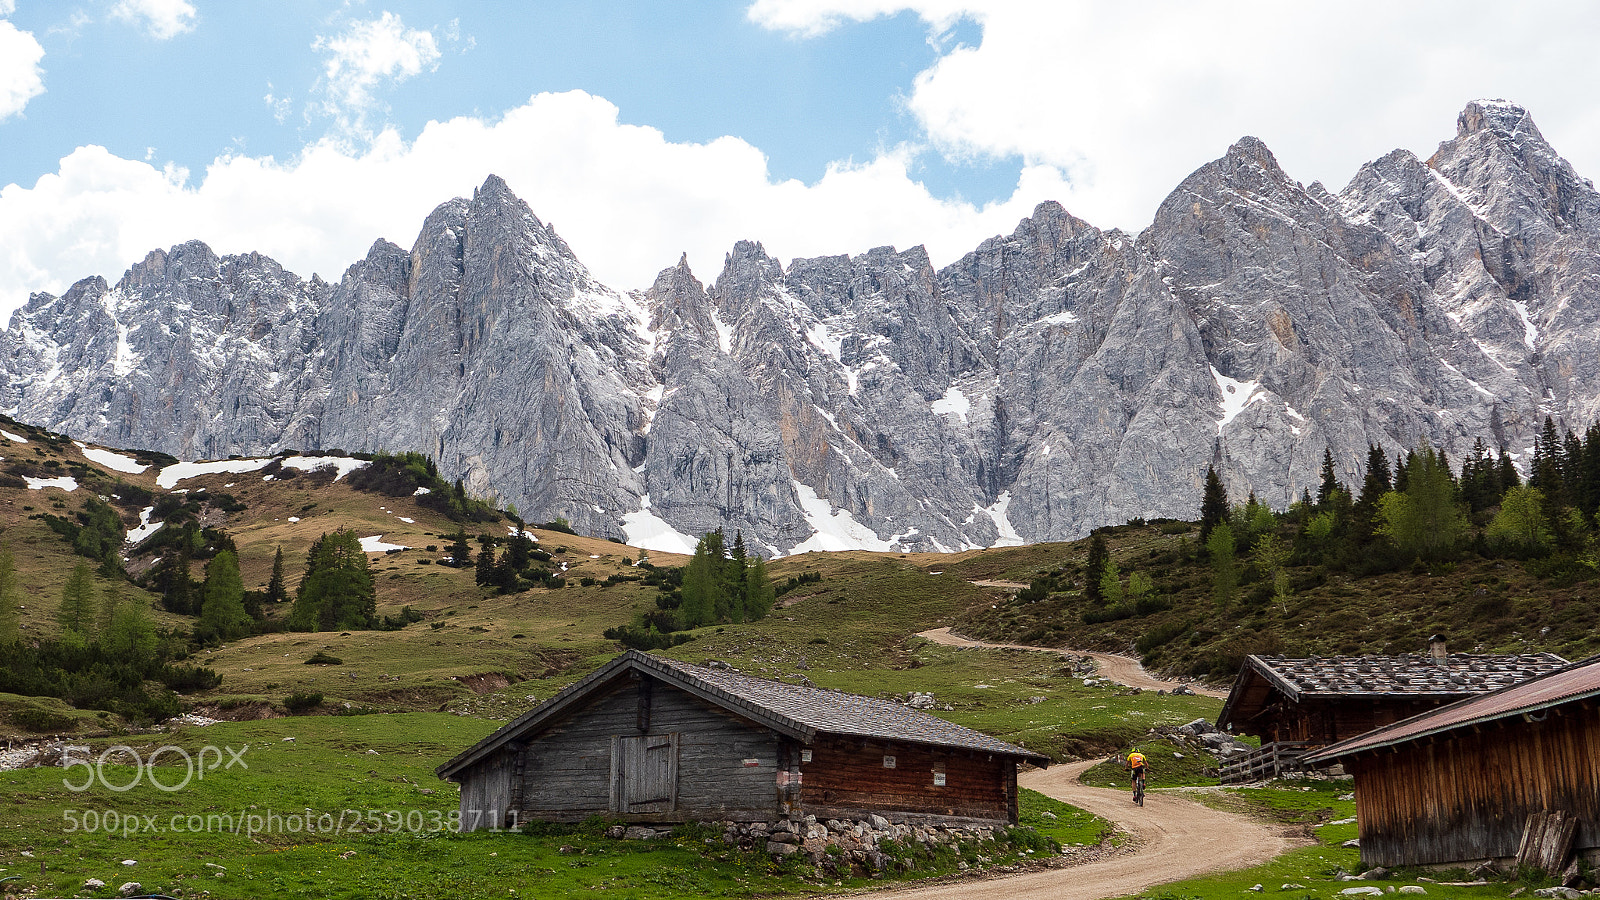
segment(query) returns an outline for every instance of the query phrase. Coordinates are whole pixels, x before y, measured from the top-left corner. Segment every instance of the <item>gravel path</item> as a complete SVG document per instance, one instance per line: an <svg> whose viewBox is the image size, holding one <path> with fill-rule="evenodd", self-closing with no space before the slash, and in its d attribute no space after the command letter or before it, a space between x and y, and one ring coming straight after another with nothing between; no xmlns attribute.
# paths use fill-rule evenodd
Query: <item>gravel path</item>
<svg viewBox="0 0 1600 900"><path fill-rule="evenodd" d="M881 892L888 900L1098 900L1142 891L1150 887L1213 872L1233 870L1261 864L1302 843L1280 826L1274 827L1237 814L1218 811L1166 791L1150 792L1143 807L1132 806L1129 792L1082 785L1078 777L1099 760L1053 766L1047 770L1025 773L1019 784L1111 820L1132 836L1136 849L1080 865L1008 876Z"/></svg>
<svg viewBox="0 0 1600 900"><path fill-rule="evenodd" d="M1117 683L1148 690L1163 690L1170 691L1182 686L1200 695L1216 698L1227 698L1227 692L1190 684L1161 680L1148 673L1137 660L1126 656L1087 650L1061 649L1018 644L994 643L967 638L951 633L949 626L919 633L918 636L946 646L997 649L1017 649L1094 658L1102 676Z"/></svg>

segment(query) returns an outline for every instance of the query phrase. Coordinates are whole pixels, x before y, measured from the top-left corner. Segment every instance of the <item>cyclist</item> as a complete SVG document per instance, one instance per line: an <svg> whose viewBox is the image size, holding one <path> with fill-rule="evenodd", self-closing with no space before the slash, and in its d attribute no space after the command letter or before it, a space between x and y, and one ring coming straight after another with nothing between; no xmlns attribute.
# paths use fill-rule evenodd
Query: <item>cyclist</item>
<svg viewBox="0 0 1600 900"><path fill-rule="evenodd" d="M1135 750L1127 757L1127 763L1131 771L1131 782L1135 795L1135 802L1141 804L1143 791L1147 769L1145 755Z"/></svg>

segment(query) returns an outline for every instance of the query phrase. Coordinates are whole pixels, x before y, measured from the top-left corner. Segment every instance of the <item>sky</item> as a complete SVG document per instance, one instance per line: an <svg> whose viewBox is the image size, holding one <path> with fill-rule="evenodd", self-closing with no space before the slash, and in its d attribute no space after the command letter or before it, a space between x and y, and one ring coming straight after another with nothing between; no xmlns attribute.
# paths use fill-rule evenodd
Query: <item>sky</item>
<svg viewBox="0 0 1600 900"><path fill-rule="evenodd" d="M735 240L758 239L779 259L925 244L937 266L952 262L990 236L1008 232L1040 202L1054 199L1095 226L1138 232L1178 182L1247 133L1264 139L1292 178L1340 189L1363 163L1400 147L1428 157L1470 99L1495 96L1523 104L1552 144L1586 176L1600 178L1600 5L1565 0L1311 3L1028 0L783 0L436 2L369 0L0 0L0 317L40 290L58 294L87 275L114 280L151 250L198 238L220 253L264 252L301 276L334 280L379 237L409 247L428 211L497 174L563 237L600 280L622 290L645 287L684 252L700 280L713 282Z"/></svg>

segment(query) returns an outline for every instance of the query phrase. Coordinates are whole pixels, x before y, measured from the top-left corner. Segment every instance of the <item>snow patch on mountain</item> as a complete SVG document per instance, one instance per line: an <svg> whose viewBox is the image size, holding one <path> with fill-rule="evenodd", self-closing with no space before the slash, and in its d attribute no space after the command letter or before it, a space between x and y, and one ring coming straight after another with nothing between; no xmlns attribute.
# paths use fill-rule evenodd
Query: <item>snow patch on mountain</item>
<svg viewBox="0 0 1600 900"><path fill-rule="evenodd" d="M622 527L625 534L627 544L649 550L693 555L698 542L696 539L677 530L650 510L650 498L648 494L641 497L641 510L624 514Z"/></svg>
<svg viewBox="0 0 1600 900"><path fill-rule="evenodd" d="M143 464L130 457L107 450L90 447L81 442L75 441L74 443L85 457L93 461L116 471L128 474L138 474L149 468L149 464Z"/></svg>
<svg viewBox="0 0 1600 900"><path fill-rule="evenodd" d="M815 551L869 550L887 552L894 550L893 542L884 540L871 529L859 522L846 510L835 509L829 501L818 496L812 488L798 481L790 481L805 518L814 530L812 536L791 549L789 555Z"/></svg>

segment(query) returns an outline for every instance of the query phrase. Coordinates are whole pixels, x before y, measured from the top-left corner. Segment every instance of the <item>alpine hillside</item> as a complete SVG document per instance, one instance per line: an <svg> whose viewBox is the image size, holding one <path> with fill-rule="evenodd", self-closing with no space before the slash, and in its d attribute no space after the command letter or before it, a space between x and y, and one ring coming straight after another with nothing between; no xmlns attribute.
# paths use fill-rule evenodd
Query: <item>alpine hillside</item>
<svg viewBox="0 0 1600 900"><path fill-rule="evenodd" d="M566 243L498 178L435 209L409 251L381 239L335 283L303 279L260 254L219 257L199 241L152 252L114 284L88 277L59 297L36 293L0 336L0 412L87 440L199 459L300 450L423 451L470 492L514 503L531 522L565 518L581 531L658 549L690 550L693 536L723 526L772 554L818 549L947 550L1075 538L1102 524L1194 514L1209 464L1235 493L1281 508L1317 484L1326 449L1344 483L1359 483L1370 443L1397 455L1425 440L1460 461L1478 438L1524 461L1545 418L1581 431L1600 411L1600 194L1547 144L1525 110L1504 101L1475 101L1429 160L1398 150L1363 166L1341 192L1293 181L1262 142L1247 136L1178 185L1139 235L1095 228L1053 203L940 270L921 247L791 261L786 268L758 242L737 243L709 285L679 261L645 290L625 293L596 282Z"/></svg>

